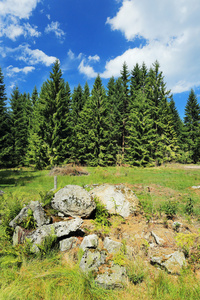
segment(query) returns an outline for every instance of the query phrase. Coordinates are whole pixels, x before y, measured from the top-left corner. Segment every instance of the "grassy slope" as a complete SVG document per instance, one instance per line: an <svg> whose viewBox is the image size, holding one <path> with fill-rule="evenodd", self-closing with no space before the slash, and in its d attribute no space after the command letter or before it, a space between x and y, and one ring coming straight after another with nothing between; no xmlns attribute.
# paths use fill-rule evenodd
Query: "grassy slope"
<svg viewBox="0 0 200 300"><path fill-rule="evenodd" d="M95 286L92 280L85 277L79 273L77 265L72 265L64 263L60 257L56 255L42 260L35 259L30 260L20 253L20 267L18 267L16 261L13 261L12 248L6 244L5 240L1 238L0 251L7 255L7 264L4 255L0 256L1 260L0 299L108 299L121 299L125 298L130 299L160 299L200 299L200 287L197 279L190 271L185 272L178 278L168 275L161 271L156 271L152 275L147 268L144 282L136 286L129 284L127 288L123 291L105 291ZM58 189L68 184L77 184L83 186L88 184L115 183L125 183L131 185L141 201L152 204L155 210L163 203L169 199L175 200L179 202L179 213L183 212L182 208L190 196L195 202L195 213L198 218L200 203L200 192L189 188L194 185L200 185L200 170L196 169L186 169L176 166L168 166L166 167L141 169L119 168L86 168L91 175L78 177L70 176L58 176ZM40 200L39 193L53 189L53 177L48 176L49 171L35 171L28 170L8 171L0 171L0 189L4 190L5 194L3 203L11 204L16 198L25 203L31 200ZM0 225L0 235L2 238L3 233L3 229ZM145 187L147 186L151 188L151 194ZM0 197L0 206L2 201Z"/></svg>

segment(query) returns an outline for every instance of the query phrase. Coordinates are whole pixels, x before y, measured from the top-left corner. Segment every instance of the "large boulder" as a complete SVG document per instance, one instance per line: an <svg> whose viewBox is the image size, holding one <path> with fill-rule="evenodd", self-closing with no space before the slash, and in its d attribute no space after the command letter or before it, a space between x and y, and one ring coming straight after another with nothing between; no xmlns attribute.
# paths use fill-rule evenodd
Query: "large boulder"
<svg viewBox="0 0 200 300"><path fill-rule="evenodd" d="M90 193L93 198L97 198L106 208L110 214L118 214L125 218L136 211L139 202L138 199L132 190L128 188L124 185L113 185L105 184L97 187L90 191Z"/></svg>
<svg viewBox="0 0 200 300"><path fill-rule="evenodd" d="M76 247L78 242L78 238L76 237L71 237L60 241L59 246L60 244L60 250L63 251L68 251Z"/></svg>
<svg viewBox="0 0 200 300"><path fill-rule="evenodd" d="M52 207L67 216L77 217L88 218L95 209L96 205L89 193L86 190L79 186L75 185L68 185L56 192L54 198L51 203Z"/></svg>
<svg viewBox="0 0 200 300"><path fill-rule="evenodd" d="M115 253L119 252L122 246L122 243L114 241L108 237L107 236L104 240L104 248L110 253Z"/></svg>
<svg viewBox="0 0 200 300"><path fill-rule="evenodd" d="M38 227L49 224L50 222L50 217L47 216L40 202L38 201L31 201L30 204L23 208L22 209L18 215L9 223L9 227L10 226L14 228L19 225L24 221L27 219L29 210L31 210L37 227Z"/></svg>

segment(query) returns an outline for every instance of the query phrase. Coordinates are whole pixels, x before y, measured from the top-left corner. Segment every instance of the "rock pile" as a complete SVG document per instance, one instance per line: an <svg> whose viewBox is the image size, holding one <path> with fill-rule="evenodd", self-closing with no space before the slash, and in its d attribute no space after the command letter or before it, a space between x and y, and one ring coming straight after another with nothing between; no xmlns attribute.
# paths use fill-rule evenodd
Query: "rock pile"
<svg viewBox="0 0 200 300"><path fill-rule="evenodd" d="M55 235L61 251L69 251L82 249L83 255L80 261L80 268L83 272L87 273L92 271L98 284L107 289L120 288L126 284L128 279L125 267L117 263L113 258L121 252L128 260L133 260L138 255L143 256L153 265L159 266L172 274L180 274L182 267L186 264L184 254L178 250L174 239L176 226L172 224L170 229L165 228L160 224L152 224L151 226L144 221L137 224L137 231L134 223L138 210L138 198L130 189L123 185L100 185L88 192L83 187L72 185L68 185L57 192L51 202L52 208L57 211L56 216L49 216L47 212L39 201L33 201L28 205L22 209L20 213L11 221L9 225L14 228L13 241L14 245L25 242L27 238L32 242L32 246L31 251L36 252L40 251L39 247L45 240L47 236ZM110 214L121 216L123 226L115 228L112 233L106 235L94 230L91 235L91 230L85 225L90 217L95 214L96 205L95 198L105 205ZM31 211L35 227L32 230L23 228ZM125 231L126 223L132 222L132 227ZM179 229L184 231L184 226L180 223ZM125 245L121 241L125 239L126 247L126 251L123 250ZM89 225L94 229L95 225ZM87 236L86 232L90 232Z"/></svg>

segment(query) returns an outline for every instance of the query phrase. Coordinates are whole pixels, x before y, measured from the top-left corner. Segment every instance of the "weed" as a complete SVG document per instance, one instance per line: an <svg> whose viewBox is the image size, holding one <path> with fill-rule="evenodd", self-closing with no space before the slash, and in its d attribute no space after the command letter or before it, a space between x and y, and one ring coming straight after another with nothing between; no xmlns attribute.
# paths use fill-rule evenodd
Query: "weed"
<svg viewBox="0 0 200 300"><path fill-rule="evenodd" d="M95 221L95 222L104 226L111 226L111 223L108 218L109 218L109 213L108 211L102 203L101 203L95 198L94 200L96 204Z"/></svg>
<svg viewBox="0 0 200 300"><path fill-rule="evenodd" d="M132 261L126 266L127 274L127 275L130 281L131 282L136 285L137 284L141 283L144 280L145 276L145 271L143 263L138 259L136 259L133 263Z"/></svg>
<svg viewBox="0 0 200 300"><path fill-rule="evenodd" d="M170 219L171 219L176 215L177 211L177 203L173 201L169 200L164 206L163 208L167 218Z"/></svg>
<svg viewBox="0 0 200 300"><path fill-rule="evenodd" d="M189 198L186 204L185 209L185 213L189 215L192 215L194 212L194 201L190 198Z"/></svg>
<svg viewBox="0 0 200 300"><path fill-rule="evenodd" d="M36 222L34 218L33 213L31 209L28 209L27 216L20 224L17 224L26 229L35 229L36 227Z"/></svg>
<svg viewBox="0 0 200 300"><path fill-rule="evenodd" d="M186 257L189 257L191 247L193 247L195 243L195 241L198 237L198 235L196 234L192 234L192 233L190 234L178 233L175 238L176 240L177 245L182 249Z"/></svg>
<svg viewBox="0 0 200 300"><path fill-rule="evenodd" d="M52 227L52 231L50 235L46 236L44 240L40 245L38 243L37 247L39 248L40 252L39 251L38 256L40 259L45 257L48 256L52 256L53 254L53 249L56 250L58 249L57 238L57 237L54 232L53 228Z"/></svg>
<svg viewBox="0 0 200 300"><path fill-rule="evenodd" d="M41 199L42 205L42 206L46 208L47 207L49 207L53 198L54 194L54 192L53 191L49 191L43 192L41 191L39 194Z"/></svg>

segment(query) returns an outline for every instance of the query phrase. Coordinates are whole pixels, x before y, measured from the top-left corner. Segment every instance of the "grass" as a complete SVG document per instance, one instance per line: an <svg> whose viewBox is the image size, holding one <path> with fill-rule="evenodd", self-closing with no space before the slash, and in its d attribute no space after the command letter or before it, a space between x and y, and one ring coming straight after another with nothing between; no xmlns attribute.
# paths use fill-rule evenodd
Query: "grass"
<svg viewBox="0 0 200 300"><path fill-rule="evenodd" d="M196 299L200 299L200 287L199 280L190 269L184 270L179 277L171 276L160 270L149 268L140 261L139 265L133 263L131 273L133 283L129 283L125 289L117 291L107 291L95 285L93 279L85 276L80 272L77 264L67 264L60 255L54 253L51 257L41 258L32 258L26 255L26 249L13 249L7 238L9 233L0 224L0 263L1 267L0 286L0 299L34 299L64 299L129 299ZM76 176L57 176L58 189L70 184L80 185L81 186L106 183L115 184L123 183L132 188L138 197L147 220L153 216L164 214L164 206L169 200L177 203L177 214L182 215L186 218L199 218L200 212L200 191L191 189L191 186L200 185L200 170L194 169L186 169L178 165L169 165L156 168L140 168L108 167L84 168L90 175ZM28 203L32 200L41 200L40 195L54 188L54 177L49 175L49 170L39 171L24 168L12 170L0 170L0 190L4 191L4 196L0 198L0 216L6 223L21 208L24 203ZM193 202L192 214L188 216L186 208L191 198ZM118 227L119 219L113 227ZM10 263L5 263L7 259Z"/></svg>

